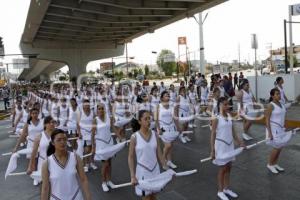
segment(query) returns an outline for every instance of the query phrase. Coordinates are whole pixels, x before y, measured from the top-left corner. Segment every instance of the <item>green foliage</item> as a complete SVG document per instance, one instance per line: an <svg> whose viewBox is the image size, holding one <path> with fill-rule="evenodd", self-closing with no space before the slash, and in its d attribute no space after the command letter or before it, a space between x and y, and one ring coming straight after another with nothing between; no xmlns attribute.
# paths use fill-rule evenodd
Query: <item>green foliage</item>
<svg viewBox="0 0 300 200"><path fill-rule="evenodd" d="M177 71L177 67L175 62L164 62L164 59L165 55L170 54L174 54L171 50L165 49L163 49L159 54L157 58L157 64L162 70L165 74L167 76L171 76L173 72L176 72Z"/></svg>
<svg viewBox="0 0 300 200"><path fill-rule="evenodd" d="M145 70L144 68L145 72L145 75L148 76L150 71L148 65L145 65Z"/></svg>

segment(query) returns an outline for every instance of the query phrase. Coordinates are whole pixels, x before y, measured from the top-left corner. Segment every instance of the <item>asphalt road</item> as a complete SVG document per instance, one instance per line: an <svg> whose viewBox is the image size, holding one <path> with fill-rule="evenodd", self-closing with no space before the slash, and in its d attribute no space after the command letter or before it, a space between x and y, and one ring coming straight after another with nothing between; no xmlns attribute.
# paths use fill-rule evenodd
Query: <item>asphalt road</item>
<svg viewBox="0 0 300 200"><path fill-rule="evenodd" d="M280 165L286 169L284 173L277 175L272 174L266 169L268 155L271 148L263 144L245 152L238 156L233 165L231 176L231 188L239 194L239 199L244 200L295 200L300 199L300 132L298 135L294 136L289 146L284 149L280 158ZM177 141L175 145L173 157L175 162L179 168L175 171L181 171L193 169L198 169L198 173L190 176L175 178L158 196L158 200L217 200L217 172L218 168L209 162L200 165L200 159L205 158L209 155L209 142L210 132L208 127L201 127L209 122L206 121L196 121L197 127L192 135L192 142L187 144L183 144ZM13 176L4 181L4 176L9 158L0 156L0 200L35 200L40 198L40 186L32 186L32 180L27 176ZM134 189L130 187L119 189L105 193L102 191L100 178L100 169L88 173L89 184L93 199L110 200L131 200L140 199L135 196ZM112 164L113 168L112 175L113 182L117 184L130 181L130 177L127 162L127 158L128 148L125 148L113 159ZM16 139L8 138L10 128L8 119L0 121L0 154L10 151L15 144ZM251 132L256 138L252 141L246 143L249 144L264 139L265 135L265 128L260 125L253 125ZM27 169L27 161L23 156L19 160L18 172L23 171ZM237 128L241 129L241 123L236 123ZM101 163L97 163L99 167Z"/></svg>

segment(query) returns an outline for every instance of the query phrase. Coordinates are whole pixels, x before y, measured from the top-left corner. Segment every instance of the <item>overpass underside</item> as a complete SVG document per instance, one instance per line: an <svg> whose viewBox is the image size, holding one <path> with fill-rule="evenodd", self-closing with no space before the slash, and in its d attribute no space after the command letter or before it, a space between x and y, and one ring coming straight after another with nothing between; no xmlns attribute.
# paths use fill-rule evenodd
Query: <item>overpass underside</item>
<svg viewBox="0 0 300 200"><path fill-rule="evenodd" d="M197 13L212 7L227 0L117 0L113 1L109 0L32 0L30 6L23 34L20 45L23 53L32 53L37 54L37 59L51 61L55 61L55 63L66 63L69 67L70 76L76 76L84 72L88 62L95 60L122 55L124 51L124 44L133 41L131 40L147 33L152 33L157 29L184 18L192 16ZM52 65L44 62L38 62L32 66L30 72L24 71L21 76L26 78L32 78L37 76L47 68L48 72L57 68ZM41 65L44 69L39 69Z"/></svg>

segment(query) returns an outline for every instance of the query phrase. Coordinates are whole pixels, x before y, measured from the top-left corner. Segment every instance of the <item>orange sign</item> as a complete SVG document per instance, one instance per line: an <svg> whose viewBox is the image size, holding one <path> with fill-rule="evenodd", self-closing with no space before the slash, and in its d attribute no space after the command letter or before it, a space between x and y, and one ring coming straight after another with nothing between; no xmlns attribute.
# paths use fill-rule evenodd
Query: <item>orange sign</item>
<svg viewBox="0 0 300 200"><path fill-rule="evenodd" d="M187 43L186 37L178 37L178 45L186 45Z"/></svg>

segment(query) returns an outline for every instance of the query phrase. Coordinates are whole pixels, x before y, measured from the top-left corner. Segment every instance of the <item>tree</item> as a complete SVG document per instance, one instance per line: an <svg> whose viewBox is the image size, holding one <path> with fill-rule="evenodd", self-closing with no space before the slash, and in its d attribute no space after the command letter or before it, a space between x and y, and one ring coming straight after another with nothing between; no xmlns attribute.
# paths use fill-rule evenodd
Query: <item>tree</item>
<svg viewBox="0 0 300 200"><path fill-rule="evenodd" d="M145 72L145 75L148 76L149 74L149 70L150 72L148 65L145 65L145 70L144 68Z"/></svg>
<svg viewBox="0 0 300 200"><path fill-rule="evenodd" d="M142 76L143 72L143 71L140 67L138 70L138 74L141 74Z"/></svg>
<svg viewBox="0 0 300 200"><path fill-rule="evenodd" d="M165 75L167 76L171 76L173 72L176 72L176 64L173 60L173 62L165 62L164 58L165 58L166 55L174 54L171 50L165 49L163 49L160 53L157 58L157 65L161 68L164 73L165 71Z"/></svg>

